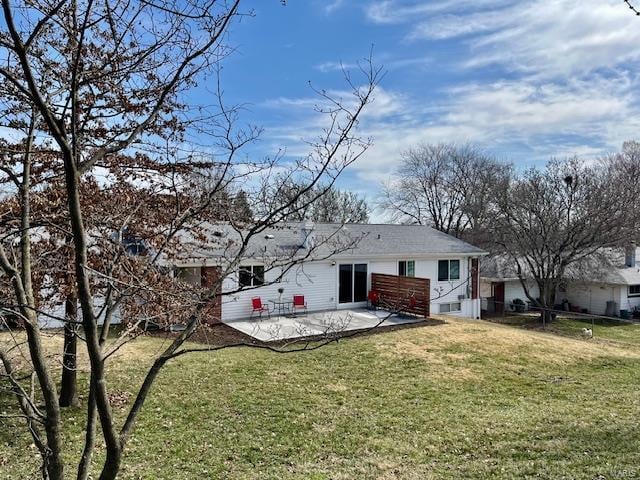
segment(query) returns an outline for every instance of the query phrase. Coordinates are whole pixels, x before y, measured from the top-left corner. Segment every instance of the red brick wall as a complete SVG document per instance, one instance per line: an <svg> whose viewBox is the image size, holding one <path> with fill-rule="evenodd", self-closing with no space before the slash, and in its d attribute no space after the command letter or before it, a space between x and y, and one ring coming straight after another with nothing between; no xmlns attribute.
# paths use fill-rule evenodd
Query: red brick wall
<svg viewBox="0 0 640 480"><path fill-rule="evenodd" d="M472 259L471 265L472 271L471 273L472 277L472 299L476 299L480 298L479 295L479 259L475 258L477 259Z"/></svg>

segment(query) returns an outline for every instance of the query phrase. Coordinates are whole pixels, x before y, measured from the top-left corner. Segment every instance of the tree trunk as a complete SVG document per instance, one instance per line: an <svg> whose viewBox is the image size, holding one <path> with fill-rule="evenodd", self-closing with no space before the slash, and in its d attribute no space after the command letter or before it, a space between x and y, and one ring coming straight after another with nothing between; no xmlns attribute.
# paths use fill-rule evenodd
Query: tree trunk
<svg viewBox="0 0 640 480"><path fill-rule="evenodd" d="M67 321L64 328L64 336L63 365L59 403L60 407L79 406L77 391L77 359L76 355L77 349L77 298L74 292L67 296L65 303L65 317Z"/></svg>
<svg viewBox="0 0 640 480"><path fill-rule="evenodd" d="M556 287L554 284L550 285L546 284L541 294L542 305L541 320L544 327L554 319L555 315L552 311L555 305L556 291Z"/></svg>

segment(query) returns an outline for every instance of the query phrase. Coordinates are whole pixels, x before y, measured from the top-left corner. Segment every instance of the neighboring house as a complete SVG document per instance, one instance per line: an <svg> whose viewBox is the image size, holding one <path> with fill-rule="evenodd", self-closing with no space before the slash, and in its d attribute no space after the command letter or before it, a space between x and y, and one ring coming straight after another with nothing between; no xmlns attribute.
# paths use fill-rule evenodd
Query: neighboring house
<svg viewBox="0 0 640 480"><path fill-rule="evenodd" d="M529 302L521 282L517 274L517 267L514 261L506 255L494 255L484 258L480 268L480 284L481 310L491 314L499 314L513 310L514 300L519 299L526 303ZM539 295L538 287L532 279L526 281L530 295L536 299Z"/></svg>
<svg viewBox="0 0 640 480"><path fill-rule="evenodd" d="M49 329L63 328L65 324L61 319L65 319L65 311L63 303L49 308L44 308L38 317L40 328ZM102 297L94 297L94 310L101 312L104 303ZM121 323L121 318L120 309L116 309L112 316L110 324L117 324ZM102 325L104 321L104 316L102 313L97 319L98 325ZM81 306L78 303L78 319L81 320L82 310Z"/></svg>
<svg viewBox="0 0 640 480"><path fill-rule="evenodd" d="M239 264L229 264L246 233L225 225L211 225L206 235L208 239L204 244L183 239L185 252L171 262L186 280L193 283L205 285L212 279L224 275L221 308L215 313L224 321L249 317L252 312L252 297L260 296L264 303L279 297L278 288L284 289L283 297L291 298L295 293L304 295L310 311L330 310L365 306L371 285L371 275L375 273L425 278L430 279L431 314L441 313L480 318L479 277L479 258L486 254L481 249L429 227L413 225L359 224L316 224L304 222L279 224L251 238ZM293 267L283 273L283 266L295 262ZM272 284L281 275L281 280Z"/></svg>
<svg viewBox="0 0 640 480"><path fill-rule="evenodd" d="M640 308L640 249L634 245L625 249L604 249L587 261L571 268L556 295L556 304L567 304L575 311L586 312L599 315L625 316ZM524 289L516 273L516 264L505 256L493 256L482 261L480 285L483 310L500 312L500 306L504 304L507 311L512 310L513 300L518 299L528 302ZM538 298L538 289L533 280L526 280L531 296Z"/></svg>

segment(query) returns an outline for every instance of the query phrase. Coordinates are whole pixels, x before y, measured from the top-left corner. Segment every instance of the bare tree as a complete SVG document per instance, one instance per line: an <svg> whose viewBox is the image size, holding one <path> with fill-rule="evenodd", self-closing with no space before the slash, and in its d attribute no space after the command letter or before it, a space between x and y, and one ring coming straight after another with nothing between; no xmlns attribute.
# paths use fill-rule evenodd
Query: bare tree
<svg viewBox="0 0 640 480"><path fill-rule="evenodd" d="M484 243L486 235L482 235L482 230L492 216L492 203L493 195L502 188L510 175L511 167L487 156L471 145L439 144L431 145L425 144L409 150L402 155L402 161L394 179L384 185L383 199L380 203L394 221L429 225L443 232L478 243Z"/></svg>
<svg viewBox="0 0 640 480"><path fill-rule="evenodd" d="M499 195L496 215L491 224L491 231L497 248L506 254L515 265L527 298L543 312L542 318L545 322L551 319L551 310L555 306L557 289L566 277L568 270L596 254L601 248L619 245L628 241L633 232L629 206L633 200L633 195L612 181L612 171L604 165L589 165L574 158L565 161L551 160L544 170L530 169L514 179ZM530 292L528 280L533 280L538 287L539 297Z"/></svg>
<svg viewBox="0 0 640 480"><path fill-rule="evenodd" d="M288 216L287 221L301 221L307 218L320 223L367 223L369 219L369 208L365 199L353 192L341 190L334 187L327 188L319 186L300 197L299 192L305 188L305 184L296 184L292 182L284 193L285 198L291 199L298 197L297 203L306 206ZM318 197L314 202L309 203L308 199Z"/></svg>
<svg viewBox="0 0 640 480"><path fill-rule="evenodd" d="M69 223L68 232L72 251L74 292L80 305L78 320L89 360L90 373L84 445L76 477L88 479L99 423L105 454L99 479L115 479L121 467L122 453L155 379L166 362L190 351L184 345L221 293L222 281L250 250L252 239L295 212L305 208L332 187L339 175L365 151L369 143L354 134L361 113L369 101L381 72L369 63L362 67L363 83L357 84L347 77L352 96L347 101L320 91L328 124L316 140L310 140L311 152L282 175L277 160L240 166L238 151L257 137L257 128L238 129L238 109L225 107L220 91L207 118L209 137L216 152L215 179L195 195L194 164L167 163L161 154L168 140L179 143L202 127L203 116L193 117L185 93L200 81L230 52L224 41L233 20L240 15L240 2L158 0L153 2L74 0L35 0L15 7L10 0L2 0L4 26L0 33L0 75L12 90L2 97L5 112L26 104L39 120L32 125L49 142L61 167L60 180ZM26 345L0 346L0 356L10 389L42 459L42 478L64 479L62 425L56 385L39 326L36 278L42 277L41 263L32 242L37 225L33 222L32 153L28 134L21 155L8 158L6 173L16 184L15 198L19 221L0 241L0 268L12 287L13 309L25 327ZM217 247L225 249L227 261L219 277L205 288L194 289L173 276L167 267L186 236L206 245L205 230L211 223L211 208L240 180L249 184L248 197L261 199L258 221L225 217L237 235ZM143 321L161 318L165 323L183 323L186 327L153 362L122 425L116 425L111 409L105 364ZM115 210L130 210L128 215L101 210L87 196L121 187L118 198L130 200L112 205ZM12 353L23 353L35 375L38 403L13 364ZM272 262L282 273L313 256L312 248L303 256L286 253ZM118 187L101 187L96 176L106 173L147 185L142 190L117 183ZM164 206L162 216L141 222L130 221L145 210L143 196ZM119 308L130 328L112 342L109 326ZM299 181L305 185L293 199L282 201L283 178ZM142 151L150 152L151 174L126 159L140 157ZM283 351L318 348L323 344L291 346ZM320 186L324 186L301 205L297 200ZM202 348L213 351L230 345Z"/></svg>
<svg viewBox="0 0 640 480"><path fill-rule="evenodd" d="M622 196L630 201L630 205L637 201L640 196L640 160L640 142L634 141L626 141L623 145L621 151L612 155L607 156L600 161L601 168L608 170L612 186L618 189ZM636 242L640 242L640 211L636 208L628 208L630 228L635 234L635 238Z"/></svg>
<svg viewBox="0 0 640 480"><path fill-rule="evenodd" d="M248 223L252 221L254 216L246 193L244 190L240 190L235 195L232 202L232 207L235 211L235 215L240 221Z"/></svg>

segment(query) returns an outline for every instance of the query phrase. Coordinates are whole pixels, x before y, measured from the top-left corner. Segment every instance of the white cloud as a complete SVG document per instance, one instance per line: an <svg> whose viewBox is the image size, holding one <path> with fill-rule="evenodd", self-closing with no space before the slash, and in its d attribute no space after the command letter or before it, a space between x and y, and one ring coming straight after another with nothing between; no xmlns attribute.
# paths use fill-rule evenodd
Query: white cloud
<svg viewBox="0 0 640 480"><path fill-rule="evenodd" d="M343 6L344 6L345 2L344 0L332 0L334 1L327 2L323 9L326 14L330 14L334 12Z"/></svg>
<svg viewBox="0 0 640 480"><path fill-rule="evenodd" d="M489 126L490 137L501 136L507 133L521 138L544 134L589 135L594 132L602 135L602 126L611 121L620 121L628 118L632 101L631 82L627 77L618 77L611 79L596 77L587 80L574 80L567 83L539 83L520 80L513 82L500 81L489 85L476 84L451 89L450 95L457 98L445 118L448 124L457 125Z"/></svg>
<svg viewBox="0 0 640 480"><path fill-rule="evenodd" d="M378 85L373 94L373 99L366 109L363 118L387 118L391 115L399 114L405 111L408 107L405 103L404 96L396 92L391 92ZM280 97L262 102L260 106L272 109L277 109L286 110L293 118L297 118L301 115L308 119L311 112L317 107L327 106L328 102L318 95L314 96L293 98L287 97ZM330 97L339 100L347 108L355 106L355 100L352 92L345 90L337 90L326 90L326 94Z"/></svg>
<svg viewBox="0 0 640 480"><path fill-rule="evenodd" d="M529 164L545 160L553 156L578 156L590 158L619 149L623 141L636 138L640 129L640 76L635 74L633 62L640 61L640 20L616 0L536 0L529 2L498 0L467 0L432 2L385 0L370 3L365 10L367 20L377 24L392 24L405 29L405 38L432 47L443 41L456 42L456 57L451 60L460 67L451 78L456 82L438 90L403 92L387 87L376 92L377 99L366 111L361 120L361 135L373 138L373 146L351 169L373 191L379 181L389 177L398 163L402 152L421 142L472 142L503 158ZM295 106L294 119L267 130L266 135L275 141L290 145L290 152L303 152L301 138L316 133L321 121L302 112L312 102L308 99L279 99L281 108ZM402 58L396 55L383 62L389 69L428 64L432 58ZM322 71L337 70L339 63L327 62L316 68ZM498 68L486 69L489 64Z"/></svg>
<svg viewBox="0 0 640 480"><path fill-rule="evenodd" d="M420 22L413 26L407 36L408 40L419 40L423 39L442 40L471 35L476 35L486 32L493 32L510 24L510 19L506 16L510 13L503 10L496 10L494 11L484 12L472 15L461 16L453 14L447 14L439 15L429 20Z"/></svg>
<svg viewBox="0 0 640 480"><path fill-rule="evenodd" d="M371 2L365 9L365 16L371 22L379 24L396 24L414 21L417 18L433 15L444 12L452 11L461 12L471 8L475 9L495 7L509 3L507 0L445 0L437 2L427 1L387 0Z"/></svg>
<svg viewBox="0 0 640 480"><path fill-rule="evenodd" d="M423 56L404 58L393 58L388 54L374 57L374 64L379 65L387 71L395 70L403 68L418 67L425 67L433 63L433 58L430 56ZM327 61L314 66L314 69L324 73L346 70L354 70L360 67L357 62Z"/></svg>
<svg viewBox="0 0 640 480"><path fill-rule="evenodd" d="M374 23L382 24L401 23L416 15L423 15L432 12L433 8L427 4L405 5L399 5L398 2L391 0L374 2L365 9L367 19Z"/></svg>
<svg viewBox="0 0 640 480"><path fill-rule="evenodd" d="M514 9L504 13L512 14L510 23L486 35L481 35L473 45L473 51L478 56L467 64L474 66L490 63L500 63L519 71L545 75L580 75L605 68L612 68L640 58L640 21L617 1L586 0L577 5L572 1L564 0L560 1L540 0L520 9Z"/></svg>
<svg viewBox="0 0 640 480"><path fill-rule="evenodd" d="M366 12L367 19L379 23L407 24L406 39L411 40L431 40L460 39L465 41L470 49L468 57L460 62L466 68L476 68L492 64L500 65L509 70L544 76L581 75L605 68L613 68L627 62L640 60L640 22L620 0L536 0L529 2L492 0L445 2L407 2L399 0L388 0L371 4Z"/></svg>
<svg viewBox="0 0 640 480"><path fill-rule="evenodd" d="M314 66L315 69L323 73L346 70L350 70L358 67L357 63L346 63L339 61L338 62L332 61L327 61Z"/></svg>
<svg viewBox="0 0 640 480"><path fill-rule="evenodd" d="M399 161L402 152L421 142L472 142L495 152L514 152L508 157L530 162L544 160L554 156L568 156L577 155L591 157L619 148L624 140L631 138L640 130L640 107L634 101L634 92L639 84L627 76L617 76L612 78L594 77L588 80L573 80L569 82L543 82L522 80L467 84L448 88L439 100L425 105L415 98L385 89L376 91L376 99L367 109L361 119L361 135L373 138L373 146L352 168L362 180L374 185L391 174ZM290 154L303 154L305 147L301 142L302 137L311 138L322 124L322 119L301 113L305 101L288 100L281 105L296 105L300 107L296 121L267 129L266 134L270 139L288 146Z"/></svg>
<svg viewBox="0 0 640 480"><path fill-rule="evenodd" d="M519 81L469 85L449 89L443 103L431 112L415 112L406 123L382 122L369 126L367 133L373 136L375 145L359 167L362 175L371 178L389 173L385 166L392 165L402 151L420 142L473 142L496 151L512 151L516 159L529 152L530 160L542 160L552 156L581 155L591 156L618 148L626 138L634 138L640 126L640 108L633 102L633 92L638 86L625 77L609 78L594 78L589 81L575 81L565 84L551 82L542 84Z"/></svg>

